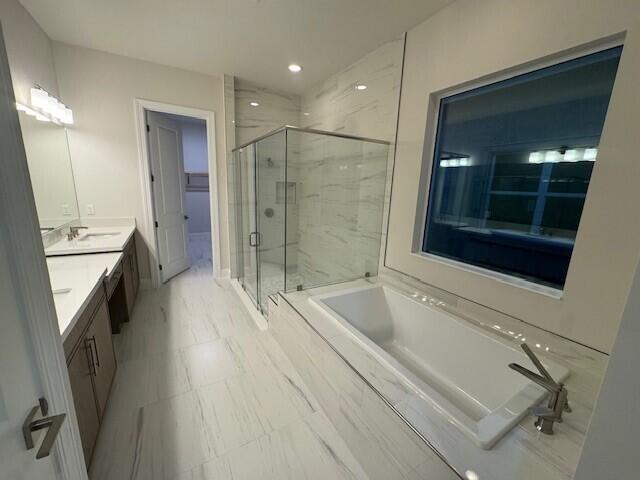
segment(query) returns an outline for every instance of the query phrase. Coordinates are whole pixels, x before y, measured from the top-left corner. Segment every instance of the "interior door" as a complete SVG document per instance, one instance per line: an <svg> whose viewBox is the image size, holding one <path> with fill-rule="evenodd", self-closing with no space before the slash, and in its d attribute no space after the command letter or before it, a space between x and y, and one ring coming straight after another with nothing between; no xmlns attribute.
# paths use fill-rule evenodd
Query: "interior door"
<svg viewBox="0 0 640 480"><path fill-rule="evenodd" d="M154 200L157 244L160 266L160 276L163 283L179 273L190 267L184 197L185 188L184 183L184 170L182 144L182 133L180 124L169 116L158 112L147 111L148 139L149 151L153 181L152 186Z"/></svg>
<svg viewBox="0 0 640 480"><path fill-rule="evenodd" d="M34 349L19 301L20 295L12 281L8 253L2 244L2 235L0 235L0 303L2 307L2 333L0 337L0 478L6 479L49 478L57 478L54 458L48 457L37 461L35 450L27 450L21 431L22 425L31 407L38 405L38 399L44 395L34 355Z"/></svg>
<svg viewBox="0 0 640 480"><path fill-rule="evenodd" d="M240 150L237 162L239 168L240 184L240 217L241 225L240 244L242 260L242 270L239 278L241 284L254 303L258 306L259 293L257 248L258 242L256 211L256 170L255 145L253 144Z"/></svg>
<svg viewBox="0 0 640 480"><path fill-rule="evenodd" d="M37 222L37 217L20 130L2 32L0 31L0 155L2 162L0 171L0 326L2 330L0 334L0 478L10 480L59 478L57 456L55 450L47 457L35 459L46 429L35 433L35 449L27 450L22 431L23 423L31 409L39 404L38 399L44 396L43 382L32 334L29 320L39 315L38 322L52 322L44 328L50 333L38 339L38 347L49 346L60 340L53 337L57 324L53 311L52 295L44 267L44 254ZM67 417L62 431L72 428ZM66 450L73 451L74 445L65 444ZM50 415L71 412L49 412ZM61 342L58 346L62 356Z"/></svg>

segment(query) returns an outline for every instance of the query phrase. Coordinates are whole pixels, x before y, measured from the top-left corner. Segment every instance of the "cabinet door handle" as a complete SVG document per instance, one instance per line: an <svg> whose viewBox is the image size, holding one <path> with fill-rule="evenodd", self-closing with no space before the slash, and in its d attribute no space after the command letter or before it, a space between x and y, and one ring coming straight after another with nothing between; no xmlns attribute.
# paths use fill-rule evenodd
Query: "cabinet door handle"
<svg viewBox="0 0 640 480"><path fill-rule="evenodd" d="M99 367L100 367L99 355L98 353L97 344L95 338L95 334L91 339L95 353L96 366Z"/></svg>
<svg viewBox="0 0 640 480"><path fill-rule="evenodd" d="M96 376L96 366L94 360L93 349L91 343L91 339L85 339L85 349L89 351L89 356L88 361L90 361L91 367L90 375L95 376Z"/></svg>

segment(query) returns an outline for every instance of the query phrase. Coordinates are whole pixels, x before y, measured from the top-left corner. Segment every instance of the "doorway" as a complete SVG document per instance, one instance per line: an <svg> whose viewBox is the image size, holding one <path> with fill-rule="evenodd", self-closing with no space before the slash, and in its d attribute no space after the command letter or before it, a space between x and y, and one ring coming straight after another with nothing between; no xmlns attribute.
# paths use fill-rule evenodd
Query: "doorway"
<svg viewBox="0 0 640 480"><path fill-rule="evenodd" d="M149 246L152 281L153 286L157 287L193 265L204 273L220 276L220 232L218 216L218 193L216 176L215 129L214 113L200 110L136 99L136 111L140 152L140 168L142 180L145 215L144 236Z"/></svg>

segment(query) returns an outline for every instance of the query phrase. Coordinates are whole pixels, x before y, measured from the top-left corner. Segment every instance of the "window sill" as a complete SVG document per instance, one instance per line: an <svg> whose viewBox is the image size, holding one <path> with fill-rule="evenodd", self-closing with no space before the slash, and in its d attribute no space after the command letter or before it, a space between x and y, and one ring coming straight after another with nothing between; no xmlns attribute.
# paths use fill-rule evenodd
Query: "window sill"
<svg viewBox="0 0 640 480"><path fill-rule="evenodd" d="M424 252L414 252L413 255L460 270L494 280L507 285L519 288L557 300L561 300L565 292L559 289L534 283L520 278L483 268Z"/></svg>

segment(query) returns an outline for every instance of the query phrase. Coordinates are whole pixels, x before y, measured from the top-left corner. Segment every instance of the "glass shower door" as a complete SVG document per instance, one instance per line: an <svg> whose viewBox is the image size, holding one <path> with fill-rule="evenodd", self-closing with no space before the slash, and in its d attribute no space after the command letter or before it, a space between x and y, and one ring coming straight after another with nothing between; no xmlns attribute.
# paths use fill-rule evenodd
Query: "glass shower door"
<svg viewBox="0 0 640 480"><path fill-rule="evenodd" d="M268 297L284 289L285 283L285 216L288 195L286 181L286 130L260 140L256 144L255 158L256 162L257 224L258 239L259 295L259 307L262 312L266 311Z"/></svg>
<svg viewBox="0 0 640 480"><path fill-rule="evenodd" d="M259 240L256 211L257 205L256 188L256 174L255 143L237 151L236 171L239 175L240 204L238 210L238 221L240 226L238 230L240 251L238 253L241 258L239 262L239 282L257 306L259 298L258 268L258 252L257 248Z"/></svg>

